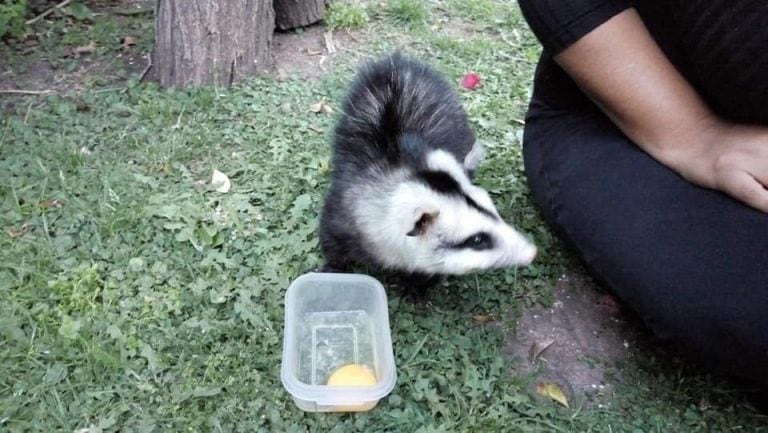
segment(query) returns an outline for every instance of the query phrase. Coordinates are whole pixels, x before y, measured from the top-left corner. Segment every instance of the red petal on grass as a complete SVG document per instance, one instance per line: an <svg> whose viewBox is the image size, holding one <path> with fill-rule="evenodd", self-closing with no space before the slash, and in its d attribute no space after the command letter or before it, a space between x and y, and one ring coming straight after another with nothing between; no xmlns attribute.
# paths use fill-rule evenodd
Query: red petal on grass
<svg viewBox="0 0 768 433"><path fill-rule="evenodd" d="M464 88L468 90L474 90L478 88L481 84L481 78L477 73L473 72L468 72L462 79L460 84Z"/></svg>

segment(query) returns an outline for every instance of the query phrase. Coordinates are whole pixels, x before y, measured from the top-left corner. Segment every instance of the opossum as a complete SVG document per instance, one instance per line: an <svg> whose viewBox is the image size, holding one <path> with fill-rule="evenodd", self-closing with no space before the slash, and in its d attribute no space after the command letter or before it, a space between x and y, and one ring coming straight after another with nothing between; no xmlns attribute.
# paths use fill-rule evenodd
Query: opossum
<svg viewBox="0 0 768 433"><path fill-rule="evenodd" d="M409 288L423 291L443 276L464 274L496 268L529 265L537 254L536 246L501 218L488 193L472 182L484 152L469 124L468 117L456 93L444 77L428 64L396 51L380 59L368 62L360 68L343 101L340 116L332 135L331 180L320 215L319 231L320 247L327 263L318 271L347 273L356 263L405 276Z"/></svg>

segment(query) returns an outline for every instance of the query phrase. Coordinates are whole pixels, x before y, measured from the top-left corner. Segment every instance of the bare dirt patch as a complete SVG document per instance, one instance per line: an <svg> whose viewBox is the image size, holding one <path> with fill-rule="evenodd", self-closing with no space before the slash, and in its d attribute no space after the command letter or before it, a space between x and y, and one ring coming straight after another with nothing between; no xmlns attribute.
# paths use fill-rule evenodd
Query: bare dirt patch
<svg viewBox="0 0 768 433"><path fill-rule="evenodd" d="M517 333L508 338L503 351L514 360L518 375L529 375L533 380L532 386L547 382L556 384L564 393L573 407L582 403L586 406L608 405L616 382L621 380L623 367L629 364L649 337L642 332L637 320L619 305L614 298L598 290L592 280L582 273L575 272L561 276L554 289L555 302L550 308L538 307L527 310L517 322Z"/></svg>
<svg viewBox="0 0 768 433"><path fill-rule="evenodd" d="M94 0L87 3L93 13L89 19L77 20L55 13L49 13L29 27L28 32L18 39L0 43L0 54L8 57L0 64L0 90L39 92L67 94L92 89L123 85L129 77L138 76L147 65L146 48L152 44L152 34L146 30L152 27L152 2L148 0L117 0L110 2ZM55 10L52 3L32 10L37 12Z"/></svg>
<svg viewBox="0 0 768 433"><path fill-rule="evenodd" d="M149 63L149 49L152 45L152 34L127 33L112 35L117 38L128 36L137 44L122 46L118 39L106 41L102 40L93 41L97 47L108 44L115 48L99 55L93 50L76 51L82 47L64 47L59 45L56 50L43 50L42 36L51 25L47 22L40 22L37 29L40 33L30 33L23 40L2 48L14 53L14 61L0 62L0 90L39 92L66 94L124 85L127 79L140 77ZM339 62L364 57L357 49L371 39L365 31L338 30L330 31L322 22L301 29L274 33L272 48L272 65L267 71L268 75L282 78L293 76L303 79L314 79L338 67ZM126 20L142 20L144 28L152 26L151 3L146 0L121 0L113 4L105 4L95 1L91 6L97 16L109 16L118 28L125 25ZM152 79L151 69L146 78Z"/></svg>
<svg viewBox="0 0 768 433"><path fill-rule="evenodd" d="M84 58L78 62L74 68L64 68L48 59L37 59L22 68L7 67L0 70L0 90L17 89L35 91L49 91L55 93L66 93L77 92L94 87L94 83L98 83L98 87L116 86L124 83L127 76L137 76L144 68L147 62L145 56L139 53L119 54L111 58L94 59Z"/></svg>
<svg viewBox="0 0 768 433"><path fill-rule="evenodd" d="M344 30L332 31L320 24L304 28L300 31L276 32L273 37L272 53L273 59L272 71L279 77L293 75L306 79L316 78L334 69L339 56L348 53L356 54L356 48L362 45L368 39L366 33Z"/></svg>
<svg viewBox="0 0 768 433"><path fill-rule="evenodd" d="M475 24L458 18L450 18L446 17L441 19L440 28L441 33L448 37L462 41L470 40L473 38L478 36L478 32ZM483 33L483 37L488 36Z"/></svg>

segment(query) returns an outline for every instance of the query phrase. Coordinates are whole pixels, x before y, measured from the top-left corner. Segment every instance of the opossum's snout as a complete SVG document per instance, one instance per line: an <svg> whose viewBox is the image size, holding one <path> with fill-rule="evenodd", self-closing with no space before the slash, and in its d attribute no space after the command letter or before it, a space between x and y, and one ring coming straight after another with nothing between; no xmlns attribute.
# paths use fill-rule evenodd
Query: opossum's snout
<svg viewBox="0 0 768 433"><path fill-rule="evenodd" d="M500 245L502 255L499 260L502 263L497 263L498 266L526 266L531 264L535 258L538 252L537 247L520 233L511 227L507 226L501 233L502 241L502 245Z"/></svg>
<svg viewBox="0 0 768 433"><path fill-rule="evenodd" d="M441 256L439 263L439 271L443 273L460 275L472 272L519 266L526 266L531 264L537 255L537 247L518 231L501 221L488 218L483 221L477 221L486 223L478 230L457 236L454 240L442 245L437 245L433 251ZM470 218L463 218L449 227L444 227L444 231L436 237L445 239L460 232L473 222ZM436 217L437 230L440 231L440 217ZM429 238L424 240L429 243Z"/></svg>
<svg viewBox="0 0 768 433"><path fill-rule="evenodd" d="M535 245L530 244L522 253L520 256L520 260L518 264L521 265L526 266L531 264L537 255L538 251Z"/></svg>
<svg viewBox="0 0 768 433"><path fill-rule="evenodd" d="M473 272L512 267L526 266L531 264L537 255L537 247L512 228L502 224L495 227L489 227L480 232L480 236L488 239L481 245L468 246L466 241L441 250L442 259L439 263L441 273L460 275ZM478 234L470 235L468 239L477 238Z"/></svg>

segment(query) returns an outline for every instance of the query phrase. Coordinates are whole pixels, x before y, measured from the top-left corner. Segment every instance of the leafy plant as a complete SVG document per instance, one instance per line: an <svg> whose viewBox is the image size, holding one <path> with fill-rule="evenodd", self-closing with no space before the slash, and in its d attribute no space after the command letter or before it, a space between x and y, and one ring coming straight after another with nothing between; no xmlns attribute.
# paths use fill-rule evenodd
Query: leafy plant
<svg viewBox="0 0 768 433"><path fill-rule="evenodd" d="M361 28L369 22L369 17L364 7L358 3L336 2L332 2L328 7L324 21L329 28L334 29L350 29Z"/></svg>
<svg viewBox="0 0 768 433"><path fill-rule="evenodd" d="M5 0L0 6L0 39L7 36L16 37L21 36L26 30L25 16L26 16L28 5L28 0Z"/></svg>
<svg viewBox="0 0 768 433"><path fill-rule="evenodd" d="M428 16L428 11L425 2L422 0L389 0L387 7L387 11L392 20L398 23L413 26L420 26L424 24Z"/></svg>
<svg viewBox="0 0 768 433"><path fill-rule="evenodd" d="M61 10L66 15L76 20L82 21L91 19L93 17L94 13L85 5L83 1L76 1L71 3Z"/></svg>

